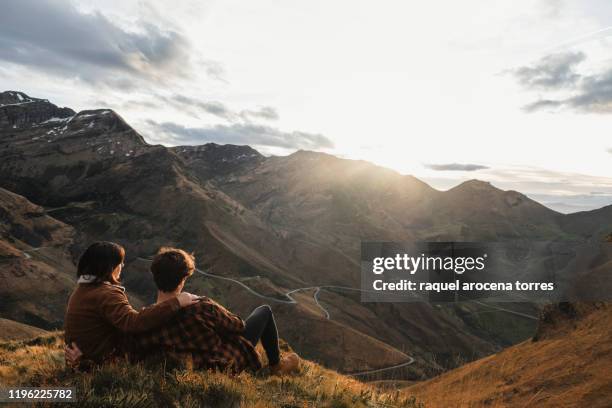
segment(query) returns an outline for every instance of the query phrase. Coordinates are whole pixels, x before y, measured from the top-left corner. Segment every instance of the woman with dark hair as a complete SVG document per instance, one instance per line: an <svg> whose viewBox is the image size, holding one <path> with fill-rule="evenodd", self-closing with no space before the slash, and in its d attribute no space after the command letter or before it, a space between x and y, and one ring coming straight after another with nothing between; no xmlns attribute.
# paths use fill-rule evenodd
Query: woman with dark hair
<svg viewBox="0 0 612 408"><path fill-rule="evenodd" d="M169 320L182 307L197 303L198 297L185 292L162 303L137 311L132 308L125 293L125 289L119 285L120 278L124 263L125 251L120 245L110 242L96 242L87 248L79 260L77 271L77 285L69 300L65 317L65 344L76 344L82 353L81 362L98 363L118 355L126 350L127 334L142 332L158 326Z"/></svg>

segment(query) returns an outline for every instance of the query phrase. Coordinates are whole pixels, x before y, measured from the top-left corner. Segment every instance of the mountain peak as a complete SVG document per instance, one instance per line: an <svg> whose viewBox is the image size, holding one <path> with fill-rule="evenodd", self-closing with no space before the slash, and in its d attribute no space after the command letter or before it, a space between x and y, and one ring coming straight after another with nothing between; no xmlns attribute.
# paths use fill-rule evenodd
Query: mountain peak
<svg viewBox="0 0 612 408"><path fill-rule="evenodd" d="M194 146L187 145L172 147L171 149L180 156L187 160L200 159L205 159L211 161L231 162L246 161L257 159L264 159L263 155L253 148L247 145L242 145L208 143Z"/></svg>
<svg viewBox="0 0 612 408"><path fill-rule="evenodd" d="M29 127L53 119L59 120L72 116L76 113L70 108L61 108L51 103L45 99L33 98L22 92L16 91L5 91L0 94L0 128L8 128L6 127L18 128Z"/></svg>
<svg viewBox="0 0 612 408"><path fill-rule="evenodd" d="M315 158L336 157L329 154L322 152L307 150L300 149L287 156L287 157L304 158Z"/></svg>
<svg viewBox="0 0 612 408"><path fill-rule="evenodd" d="M497 188L493 186L490 182L485 181L476 179L470 179L452 188L451 190L458 190L462 191L467 190L497 190L502 191Z"/></svg>
<svg viewBox="0 0 612 408"><path fill-rule="evenodd" d="M219 144L212 142L199 145L186 145L176 146L172 148L175 150L184 153L206 152L210 154L214 152L222 153L247 154L260 157L263 157L259 152L250 146L246 145L223 144Z"/></svg>
<svg viewBox="0 0 612 408"><path fill-rule="evenodd" d="M208 143L207 144L192 146L178 146L169 148L194 170L200 179L208 179L214 175L225 174L238 168L245 166L255 165L265 159L263 155L248 145L240 145Z"/></svg>
<svg viewBox="0 0 612 408"><path fill-rule="evenodd" d="M74 115L70 121L71 124L77 127L87 125L90 129L95 127L107 130L112 130L120 132L124 131L133 130L131 127L121 116L111 109L94 109L92 110L86 110L80 111Z"/></svg>
<svg viewBox="0 0 612 408"><path fill-rule="evenodd" d="M5 91L0 93L0 106L21 104L26 103L37 101L41 101L41 99L36 98L32 98L22 92L18 91L12 91L8 90L10 91Z"/></svg>

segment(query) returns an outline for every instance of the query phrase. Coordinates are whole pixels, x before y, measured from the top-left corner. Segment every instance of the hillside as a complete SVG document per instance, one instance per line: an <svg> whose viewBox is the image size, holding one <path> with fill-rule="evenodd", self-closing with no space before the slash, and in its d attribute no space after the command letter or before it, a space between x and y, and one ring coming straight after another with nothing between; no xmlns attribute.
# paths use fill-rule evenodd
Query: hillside
<svg viewBox="0 0 612 408"><path fill-rule="evenodd" d="M253 407L298 407L309 406L337 408L361 407L416 408L421 407L413 398L405 397L396 392L384 392L306 361L296 376L282 377L270 376L265 372L256 374L244 373L234 376L212 371L194 371L179 362L148 361L132 365L122 362L110 363L86 373L75 373L65 367L63 360L63 346L61 332L17 342L0 342L0 382L4 385L49 386L75 387L79 407L163 407L178 406L187 408L212 407L216 408Z"/></svg>
<svg viewBox="0 0 612 408"><path fill-rule="evenodd" d="M29 339L35 337L43 335L47 333L46 331L36 327L31 326L11 320L0 318L0 341L9 341Z"/></svg>
<svg viewBox="0 0 612 408"><path fill-rule="evenodd" d="M73 272L74 266L68 248L74 236L74 229L68 225L49 216L42 207L33 204L23 197L0 188L0 299L0 316L45 329L60 328L66 299L74 284Z"/></svg>
<svg viewBox="0 0 612 408"><path fill-rule="evenodd" d="M612 400L612 336L612 308L611 304L586 305L568 305L545 310L536 338L511 347L499 353L471 363L430 380L404 389L406 394L418 396L418 400L427 402L427 407L474 407L487 406L494 407L519 406L556 407L609 407Z"/></svg>

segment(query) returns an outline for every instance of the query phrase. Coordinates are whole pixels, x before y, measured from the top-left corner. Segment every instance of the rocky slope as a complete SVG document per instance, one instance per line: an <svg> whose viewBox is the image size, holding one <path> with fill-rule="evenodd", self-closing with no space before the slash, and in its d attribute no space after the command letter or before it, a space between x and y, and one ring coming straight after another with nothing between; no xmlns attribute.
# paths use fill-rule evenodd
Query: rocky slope
<svg viewBox="0 0 612 408"><path fill-rule="evenodd" d="M0 94L0 105L3 109L0 112L0 127L7 127L18 128L31 125L33 123L39 123L48 121L52 122L67 118L74 115L74 111L68 108L60 108L43 99L32 98L21 92L7 91Z"/></svg>

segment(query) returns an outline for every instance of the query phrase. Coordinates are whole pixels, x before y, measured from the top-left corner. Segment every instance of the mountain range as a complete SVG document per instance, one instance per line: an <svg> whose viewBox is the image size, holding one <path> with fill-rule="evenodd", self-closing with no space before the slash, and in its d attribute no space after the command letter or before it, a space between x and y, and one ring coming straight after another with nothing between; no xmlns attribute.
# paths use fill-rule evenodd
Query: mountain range
<svg viewBox="0 0 612 408"><path fill-rule="evenodd" d="M519 303L504 306L518 313L508 313L472 302L438 305L423 303L361 303L358 292L335 287L360 288L360 241L365 240L390 241L500 241L516 239L575 239L600 242L612 231L612 206L564 216L515 191L503 191L486 182L471 179L447 191L438 191L416 178L363 161L349 160L318 152L300 151L288 156L265 156L248 146L208 144L170 147L150 144L112 109L76 111L15 91L0 92L0 312L0 317L46 329L61 328L65 303L74 284L75 260L88 244L98 239L120 242L128 251L124 279L134 305L143 305L153 301L154 289L146 261L161 246L174 245L194 252L200 272L192 276L186 290L211 296L242 314L263 302L270 304L277 315L282 336L303 356L350 374L400 365L392 374L398 378L426 378L467 361L482 357L532 336L536 321L527 317L537 314L538 305Z"/></svg>

